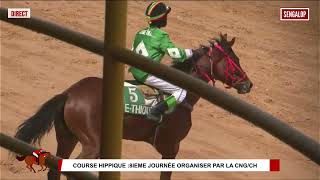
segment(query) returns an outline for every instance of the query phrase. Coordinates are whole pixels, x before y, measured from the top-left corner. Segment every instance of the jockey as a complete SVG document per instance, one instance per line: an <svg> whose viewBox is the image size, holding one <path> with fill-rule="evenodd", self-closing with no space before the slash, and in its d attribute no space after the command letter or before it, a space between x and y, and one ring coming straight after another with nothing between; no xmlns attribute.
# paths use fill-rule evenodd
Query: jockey
<svg viewBox="0 0 320 180"><path fill-rule="evenodd" d="M45 152L44 149L40 148L40 149L33 151L32 154L35 158L36 156L36 161L38 165L39 163L39 158L40 154Z"/></svg>
<svg viewBox="0 0 320 180"><path fill-rule="evenodd" d="M170 12L171 8L167 6L162 2L153 1L155 2L150 3L146 10L145 14L149 24L149 26L143 29L136 33L135 38L132 45L132 50L136 53L144 56L149 58L153 61L159 63L165 54L169 55L173 60L175 62L182 62L188 58L192 57L193 53L192 49L182 49L175 46L170 39L167 33L159 28L165 27L167 24L167 16ZM181 103L185 99L187 91L183 89L167 82L143 71L134 67L130 67L129 71L131 72L134 78L138 81L161 90L172 95L160 102L151 108L148 118L157 122L160 122L164 113L169 110L170 112L176 106L174 105Z"/></svg>

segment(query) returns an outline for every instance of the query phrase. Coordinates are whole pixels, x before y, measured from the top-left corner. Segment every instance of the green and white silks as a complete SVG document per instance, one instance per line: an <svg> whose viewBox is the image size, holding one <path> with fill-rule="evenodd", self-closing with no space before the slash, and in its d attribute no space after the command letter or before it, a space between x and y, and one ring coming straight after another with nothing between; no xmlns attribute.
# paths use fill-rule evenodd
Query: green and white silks
<svg viewBox="0 0 320 180"><path fill-rule="evenodd" d="M157 27L150 26L136 33L134 41L132 45L132 50L136 53L144 56L155 62L160 63L162 59L165 54L169 55L173 60L175 62L182 62L188 58L192 56L192 49L182 49L175 46L170 39L168 34ZM129 71L132 73L135 79L143 83L161 90L172 95L165 100L169 107L169 111L173 110L176 104L178 104L182 102L186 96L186 90L165 81L143 71L134 67L130 67Z"/></svg>

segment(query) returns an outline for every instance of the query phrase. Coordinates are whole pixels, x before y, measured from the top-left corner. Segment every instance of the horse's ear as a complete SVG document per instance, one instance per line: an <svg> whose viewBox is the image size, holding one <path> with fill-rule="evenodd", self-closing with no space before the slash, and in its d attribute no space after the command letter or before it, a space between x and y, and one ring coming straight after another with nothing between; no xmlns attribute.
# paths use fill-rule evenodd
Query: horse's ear
<svg viewBox="0 0 320 180"><path fill-rule="evenodd" d="M223 35L220 31L219 33L219 38L222 39L223 37Z"/></svg>
<svg viewBox="0 0 320 180"><path fill-rule="evenodd" d="M230 41L227 43L231 46L229 47L233 46L234 42L235 44L235 37L233 37L231 41Z"/></svg>
<svg viewBox="0 0 320 180"><path fill-rule="evenodd" d="M224 33L223 38L227 40L227 34L225 34Z"/></svg>
<svg viewBox="0 0 320 180"><path fill-rule="evenodd" d="M221 33L220 36L212 39L210 39L214 42L221 42L222 38L222 37ZM209 42L210 42L210 41L209 40Z"/></svg>

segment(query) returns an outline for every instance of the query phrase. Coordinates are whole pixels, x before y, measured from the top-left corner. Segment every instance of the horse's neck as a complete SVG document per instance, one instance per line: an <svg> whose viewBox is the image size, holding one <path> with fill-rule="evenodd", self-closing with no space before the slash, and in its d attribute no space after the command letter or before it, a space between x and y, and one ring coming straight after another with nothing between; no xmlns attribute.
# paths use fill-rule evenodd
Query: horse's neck
<svg viewBox="0 0 320 180"><path fill-rule="evenodd" d="M199 101L200 97L200 96L196 94L189 91L188 91L186 99L187 103L191 105L192 107ZM201 78L196 72L192 72L191 75L196 78L198 79L202 79ZM208 83L208 81L206 80L204 81Z"/></svg>
<svg viewBox="0 0 320 180"><path fill-rule="evenodd" d="M194 68L192 62L193 61L192 59L188 59L183 63L177 64L172 67L174 67L184 72L189 74L194 77L198 79L203 80L208 83L208 80L204 80L197 72L191 70ZM189 92L187 93L186 102L189 104L193 107L199 100L200 98L200 96L196 94ZM198 57L198 60L204 55L206 54L208 50L206 50L203 48L201 48L202 53L201 57Z"/></svg>

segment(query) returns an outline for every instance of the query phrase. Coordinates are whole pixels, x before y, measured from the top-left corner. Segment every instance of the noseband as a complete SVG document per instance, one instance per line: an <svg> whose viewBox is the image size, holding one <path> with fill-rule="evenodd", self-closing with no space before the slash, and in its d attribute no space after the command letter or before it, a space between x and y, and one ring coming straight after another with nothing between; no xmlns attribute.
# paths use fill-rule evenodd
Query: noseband
<svg viewBox="0 0 320 180"><path fill-rule="evenodd" d="M224 86L227 88L235 87L238 84L247 79L246 73L240 68L224 50L218 43L214 43L214 46L211 45L207 54L209 58L210 64L210 75L206 72L201 71L198 65L195 65L195 69L198 74L203 78L209 82L212 81L213 85L215 84L215 80L213 71L217 66L218 63L223 59L226 61L226 67L224 71L225 79L226 77L226 82L231 82L230 85ZM224 58L219 59L215 61L212 59L213 55L213 48L217 48L222 54L223 52ZM240 75L239 77L234 75L237 71L241 74Z"/></svg>

